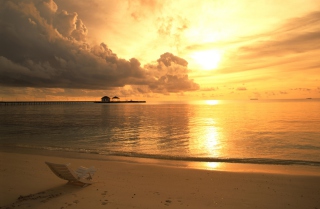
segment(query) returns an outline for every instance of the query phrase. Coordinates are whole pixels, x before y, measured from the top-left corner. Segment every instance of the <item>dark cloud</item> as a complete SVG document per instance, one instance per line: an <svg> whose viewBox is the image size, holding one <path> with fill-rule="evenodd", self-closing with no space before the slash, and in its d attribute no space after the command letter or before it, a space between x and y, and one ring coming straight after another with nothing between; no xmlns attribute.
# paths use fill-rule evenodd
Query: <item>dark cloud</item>
<svg viewBox="0 0 320 209"><path fill-rule="evenodd" d="M199 89L199 85L192 80L188 79L187 69L187 65L188 65L187 61L174 55L170 53L166 53L161 55L159 59L157 60L158 64L156 65L149 65L145 67L150 70L148 71L153 73L152 76L156 78L156 81L150 85L150 89L155 92L180 92L184 89L188 91L193 91Z"/></svg>
<svg viewBox="0 0 320 209"><path fill-rule="evenodd" d="M110 89L127 85L135 85L146 86L149 90L160 93L165 93L185 91L191 91L199 89L198 85L188 78L187 62L180 58L169 53L162 54L158 61L158 65L145 67L142 67L139 61L134 58L127 60L119 58L104 42L99 45L90 45L85 41L88 33L87 28L76 12L68 12L64 10L60 11L56 3L51 0L35 0L11 1L1 0L0 6L0 85L4 86L19 87L48 88L91 89Z"/></svg>
<svg viewBox="0 0 320 209"><path fill-rule="evenodd" d="M176 64L181 65L185 67L187 67L188 63L187 61L179 57L175 56L172 54L167 52L167 53L164 54L160 56L160 57L157 61L159 64L162 63L167 67L171 66L171 64Z"/></svg>

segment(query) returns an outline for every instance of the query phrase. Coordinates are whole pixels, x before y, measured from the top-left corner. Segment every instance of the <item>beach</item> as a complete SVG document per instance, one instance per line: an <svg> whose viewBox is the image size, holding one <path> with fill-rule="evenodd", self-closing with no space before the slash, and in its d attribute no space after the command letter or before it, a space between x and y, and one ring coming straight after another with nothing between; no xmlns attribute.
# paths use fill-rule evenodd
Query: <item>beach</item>
<svg viewBox="0 0 320 209"><path fill-rule="evenodd" d="M167 165L165 161L161 164L149 163L143 160L135 161L128 158L120 160L116 157L108 156L104 157L86 154L64 154L44 151L40 152L19 152L2 150L0 159L1 199L0 208L124 208L283 208L320 208L320 173L286 173L263 171L256 172L232 171L224 171L192 168L181 166L176 166L172 163ZM75 169L79 166L95 166L96 172L93 178L93 184L85 187L72 185L54 175L49 168L45 165L45 161L57 163L71 163L71 167Z"/></svg>
<svg viewBox="0 0 320 209"><path fill-rule="evenodd" d="M320 209L320 34L320 0L270 1L234 1L230 0L212 1L181 1L146 0L124 1L0 0L0 209L98 209L102 208L121 209L203 208L216 209ZM85 173L89 167L94 174Z"/></svg>

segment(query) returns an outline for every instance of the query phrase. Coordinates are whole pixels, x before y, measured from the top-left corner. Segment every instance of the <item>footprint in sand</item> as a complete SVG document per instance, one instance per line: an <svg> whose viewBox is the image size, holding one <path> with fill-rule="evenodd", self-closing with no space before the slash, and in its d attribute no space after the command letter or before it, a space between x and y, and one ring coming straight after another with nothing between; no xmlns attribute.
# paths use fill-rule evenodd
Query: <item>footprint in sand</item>
<svg viewBox="0 0 320 209"><path fill-rule="evenodd" d="M71 203L67 202L65 202L65 206L62 206L61 209L63 209L74 205L79 203L81 201L77 200L75 200Z"/></svg>
<svg viewBox="0 0 320 209"><path fill-rule="evenodd" d="M102 202L101 205L106 205L108 203L106 199L105 201Z"/></svg>
<svg viewBox="0 0 320 209"><path fill-rule="evenodd" d="M166 200L164 204L164 205L168 206L173 202L170 200Z"/></svg>

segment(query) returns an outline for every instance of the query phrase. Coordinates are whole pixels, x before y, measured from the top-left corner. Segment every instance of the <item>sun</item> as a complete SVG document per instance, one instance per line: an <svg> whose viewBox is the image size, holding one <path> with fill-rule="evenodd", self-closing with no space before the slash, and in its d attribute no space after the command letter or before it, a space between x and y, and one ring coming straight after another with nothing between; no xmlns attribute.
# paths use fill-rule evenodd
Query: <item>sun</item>
<svg viewBox="0 0 320 209"><path fill-rule="evenodd" d="M201 69L208 70L212 70L217 68L221 59L222 56L220 51L215 49L211 50L199 51L193 53L191 56Z"/></svg>

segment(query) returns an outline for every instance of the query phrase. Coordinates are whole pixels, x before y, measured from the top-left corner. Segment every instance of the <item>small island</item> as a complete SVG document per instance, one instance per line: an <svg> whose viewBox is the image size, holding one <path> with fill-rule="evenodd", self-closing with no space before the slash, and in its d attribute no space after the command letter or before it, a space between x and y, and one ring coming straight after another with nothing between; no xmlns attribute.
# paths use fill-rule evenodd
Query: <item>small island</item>
<svg viewBox="0 0 320 209"><path fill-rule="evenodd" d="M101 101L97 101L94 103L146 103L146 101L141 101L131 100L121 101L119 97L115 96L111 98L107 96L105 96L101 98Z"/></svg>

